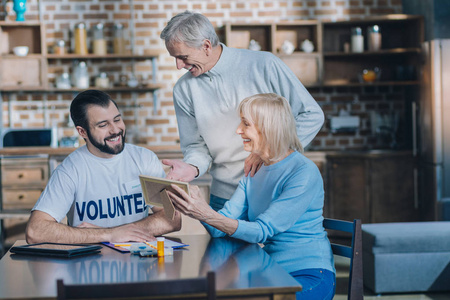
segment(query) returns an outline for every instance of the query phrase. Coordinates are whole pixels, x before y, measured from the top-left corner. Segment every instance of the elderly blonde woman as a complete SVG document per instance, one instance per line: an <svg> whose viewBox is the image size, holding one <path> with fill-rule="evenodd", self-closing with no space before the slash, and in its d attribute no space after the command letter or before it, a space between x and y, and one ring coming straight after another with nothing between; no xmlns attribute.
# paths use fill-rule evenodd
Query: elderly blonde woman
<svg viewBox="0 0 450 300"><path fill-rule="evenodd" d="M263 163L254 177L243 177L232 197L220 211L216 212L202 198L198 188L193 186L190 196L177 187L173 186L180 194L181 198L173 193L170 194L176 208L184 214L201 221L213 237L221 237L226 235L252 243L262 243L266 251L303 286L302 292L297 293L297 298L306 299L332 299L335 292L335 273L333 257L330 244L322 224L324 198L323 181L317 166L302 154L303 150L296 133L295 121L287 99L271 93L254 95L243 100L240 104L238 110L242 121L235 132L242 137L244 150L262 157Z"/></svg>

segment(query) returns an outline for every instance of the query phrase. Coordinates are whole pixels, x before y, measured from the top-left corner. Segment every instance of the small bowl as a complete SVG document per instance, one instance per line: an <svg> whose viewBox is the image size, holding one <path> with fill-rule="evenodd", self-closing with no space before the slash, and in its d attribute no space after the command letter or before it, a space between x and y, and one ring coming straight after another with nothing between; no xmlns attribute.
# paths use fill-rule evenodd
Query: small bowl
<svg viewBox="0 0 450 300"><path fill-rule="evenodd" d="M29 47L25 46L18 46L13 48L13 51L16 56L27 56L27 55L29 51Z"/></svg>

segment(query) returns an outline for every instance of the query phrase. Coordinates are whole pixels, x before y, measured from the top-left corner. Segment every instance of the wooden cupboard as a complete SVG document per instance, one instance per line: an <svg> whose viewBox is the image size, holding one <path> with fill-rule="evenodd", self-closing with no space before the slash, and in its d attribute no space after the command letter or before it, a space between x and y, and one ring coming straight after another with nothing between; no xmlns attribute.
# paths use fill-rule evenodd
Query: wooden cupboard
<svg viewBox="0 0 450 300"><path fill-rule="evenodd" d="M0 215L1 213L0 224L1 235L0 244L0 250L4 245L8 246L13 244L18 239L25 239L24 234L30 211L38 199L45 187L49 177L48 156L11 157L4 157L0 158L0 166L1 185L2 189L0 199Z"/></svg>
<svg viewBox="0 0 450 300"><path fill-rule="evenodd" d="M327 154L327 176L325 216L331 218L350 220L358 218L364 223L397 222L420 221L420 214L416 191L417 185L414 175L415 160L411 153L401 152L393 152L381 155L368 153L364 154L357 153L339 154Z"/></svg>
<svg viewBox="0 0 450 300"><path fill-rule="evenodd" d="M44 26L37 22L10 22L0 21L0 90L8 90L12 89L19 90L24 90L31 89L42 90L47 88L47 62L45 58L46 51L46 46L44 41L45 33ZM18 46L27 46L29 50L27 56L17 56L13 54L13 49Z"/></svg>
<svg viewBox="0 0 450 300"><path fill-rule="evenodd" d="M321 56L321 28L317 20L305 20L301 21L285 22L266 24L236 23L227 23L225 26L224 38L225 44L229 47L248 49L252 40L258 43L263 51L271 52L276 55L288 65L297 77L301 78L302 82L306 85L315 85L319 84L321 76L320 72ZM305 40L309 40L315 48L309 53L302 50L302 44ZM282 46L285 41L289 41L293 47L293 52L289 54L283 52Z"/></svg>
<svg viewBox="0 0 450 300"><path fill-rule="evenodd" d="M161 51L150 50L139 56L133 53L100 55L90 54L83 55L75 54L53 54L48 51L45 38L45 27L43 23L30 21L22 22L0 21L0 92L7 96L14 93L27 92L56 93L74 93L93 88L103 90L107 92L130 93L136 98L136 94L149 92L153 94L153 103L155 115L158 107L156 92L162 86L156 82L157 73L156 61ZM64 73L71 73L75 62L85 61L89 71L90 83L89 88L57 88L55 82L57 77ZM136 70L136 63L151 64L151 80L139 83L136 87L128 87L127 82L119 84L119 75L127 75L117 73L124 68L134 74ZM101 88L95 87L93 77L100 75L92 72L98 64L108 62L108 76L114 83L110 84L108 88ZM26 46L30 49L27 56L14 56L13 49L17 46Z"/></svg>
<svg viewBox="0 0 450 300"><path fill-rule="evenodd" d="M338 21L324 21L310 20L272 23L268 24L260 23L229 23L217 31L224 37L225 44L231 47L248 49L251 40L257 41L263 51L269 51L280 57L306 86L350 86L383 85L418 85L418 76L420 72L420 63L421 45L424 40L424 33L423 16L398 14L364 18L360 20ZM381 31L381 48L375 51L368 48L368 29L376 24ZM359 53L351 52L351 30L356 27L360 27L364 41L363 51ZM379 71L375 81L367 82L363 80L363 70L374 70L377 67ZM294 45L294 51L291 55L283 53L281 45L287 40ZM313 52L305 52L301 44L308 39L314 47Z"/></svg>

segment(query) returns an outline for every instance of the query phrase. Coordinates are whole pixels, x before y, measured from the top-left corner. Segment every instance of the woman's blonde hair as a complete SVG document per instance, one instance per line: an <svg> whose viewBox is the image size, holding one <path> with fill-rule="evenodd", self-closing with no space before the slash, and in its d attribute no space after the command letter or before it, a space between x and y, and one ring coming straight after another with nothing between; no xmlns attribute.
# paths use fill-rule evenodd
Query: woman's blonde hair
<svg viewBox="0 0 450 300"><path fill-rule="evenodd" d="M245 98L238 107L238 111L240 115L255 125L262 135L263 142L269 147L270 155L269 159L272 161L277 161L283 158L289 150L296 150L303 153L303 148L296 132L296 123L289 104L287 100L283 97L273 93L267 93L265 94L258 94Z"/></svg>

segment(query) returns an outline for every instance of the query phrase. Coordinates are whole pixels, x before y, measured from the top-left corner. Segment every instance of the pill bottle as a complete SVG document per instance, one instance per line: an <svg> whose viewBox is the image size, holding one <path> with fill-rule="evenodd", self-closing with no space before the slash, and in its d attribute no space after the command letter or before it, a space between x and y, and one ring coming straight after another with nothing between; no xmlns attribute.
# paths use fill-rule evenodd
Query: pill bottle
<svg viewBox="0 0 450 300"><path fill-rule="evenodd" d="M165 238L163 237L157 237L157 247L158 257L164 257L164 244Z"/></svg>

